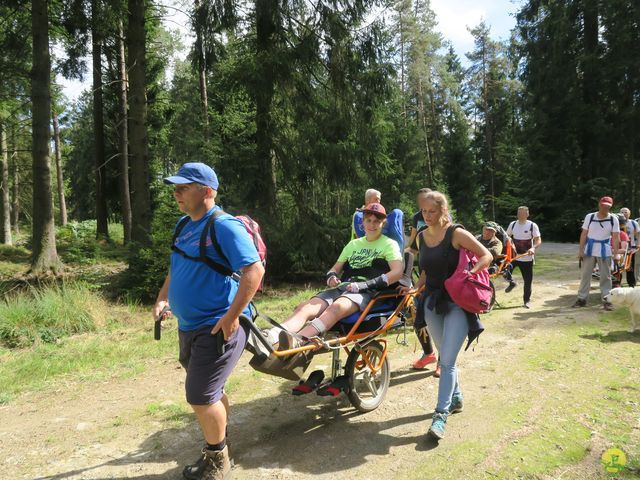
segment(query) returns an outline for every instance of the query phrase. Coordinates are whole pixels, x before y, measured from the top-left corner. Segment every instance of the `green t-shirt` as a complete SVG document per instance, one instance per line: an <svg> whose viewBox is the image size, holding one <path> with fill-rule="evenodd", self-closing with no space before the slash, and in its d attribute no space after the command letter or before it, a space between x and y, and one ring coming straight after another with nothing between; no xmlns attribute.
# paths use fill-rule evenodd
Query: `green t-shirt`
<svg viewBox="0 0 640 480"><path fill-rule="evenodd" d="M337 261L345 263L343 279L358 280L363 280L370 279L387 272L390 271L389 262L394 260L401 261L402 257L398 243L385 235L381 235L378 239L372 242L367 241L366 237L358 238L350 241L344 248Z"/></svg>

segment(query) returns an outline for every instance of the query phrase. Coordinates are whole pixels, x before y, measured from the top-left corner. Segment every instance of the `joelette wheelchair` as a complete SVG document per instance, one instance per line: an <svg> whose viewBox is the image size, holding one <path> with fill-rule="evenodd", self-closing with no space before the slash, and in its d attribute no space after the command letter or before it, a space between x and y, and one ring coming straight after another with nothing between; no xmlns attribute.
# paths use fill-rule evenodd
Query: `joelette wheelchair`
<svg viewBox="0 0 640 480"><path fill-rule="evenodd" d="M382 338L385 333L403 328L412 315L414 302L414 298L419 292L412 289L404 294L399 294L395 288L377 292L364 310L353 314L339 321L324 337L306 345L282 351L275 350L270 342L254 322L255 318L262 315L254 308L254 319L243 317L242 321L249 329L250 333L247 348L253 355L250 364L255 370L295 381L301 381L315 355L332 352L332 357L330 377L323 385L340 384L340 389L346 393L352 405L361 412L369 412L378 407L382 402L388 389L391 377L388 356L389 347L387 339ZM404 263L404 274L399 284L407 287L411 287L411 268L413 264L413 255L405 252ZM347 353L346 362L343 366L340 356L341 349ZM272 324L277 325L275 321L268 319Z"/></svg>

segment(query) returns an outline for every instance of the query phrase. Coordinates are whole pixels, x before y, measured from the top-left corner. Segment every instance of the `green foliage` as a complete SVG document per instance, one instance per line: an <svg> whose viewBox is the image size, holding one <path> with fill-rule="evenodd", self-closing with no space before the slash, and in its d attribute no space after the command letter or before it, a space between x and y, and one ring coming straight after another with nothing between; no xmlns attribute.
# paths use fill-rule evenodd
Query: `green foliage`
<svg viewBox="0 0 640 480"><path fill-rule="evenodd" d="M525 93L522 98L522 136L517 140L522 151L521 174L523 180L516 192L536 206L544 220L545 230L555 239L576 240L580 221L586 213L597 209L597 198L610 193L616 200L616 208L628 205L635 213L639 205L637 179L639 138L637 134L640 106L630 98L640 92L638 69L640 53L636 47L640 38L637 3L626 0L617 0L612 2L527 2L517 16L518 52L521 57L521 76Z"/></svg>
<svg viewBox="0 0 640 480"><path fill-rule="evenodd" d="M66 336L95 330L96 320L91 311L92 299L95 294L84 284L78 283L32 290L27 293L8 298L0 304L0 344L10 348L21 348L28 347L36 343L52 343Z"/></svg>
<svg viewBox="0 0 640 480"><path fill-rule="evenodd" d="M579 222L601 194L609 193L636 211L638 204L637 178L640 114L636 99L640 91L637 8L630 0L603 2L525 2L517 16L518 25L509 41L495 41L485 22L471 29L475 43L466 69L441 34L429 2L406 0L388 6L388 15L371 17L377 1L364 0L356 2L330 2L318 9L306 2L260 2L255 9L239 9L231 2L199 2L191 22L199 37L186 61L176 62L171 85L165 77L168 61L181 46L176 36L162 27L157 14L146 18L149 182L152 191L153 243L140 252L133 246L123 294L136 298L152 298L166 272L168 245L175 220L180 216L159 180L187 161L202 161L216 168L221 184L218 201L230 213L248 213L262 225L269 248L269 275L283 276L293 272L323 271L347 240L352 210L361 204L365 188L381 189L385 206L413 213L415 190L425 186L448 192L457 220L473 229L487 218L506 225L519 205L529 205L534 219L541 225L545 238L575 240ZM28 122L28 110L20 99L28 92L29 51L19 35L28 32L29 16L17 8L22 2L10 2L1 12L13 21L0 27L1 65L11 81L1 86L0 117L9 119L10 145L30 149ZM61 122L70 215L80 221L93 218L95 200L91 100L87 93ZM114 36L122 2L105 14L103 25L105 62L104 81L105 134L108 210L120 213L117 125L120 119ZM87 34L86 3L55 4L50 19L57 38L62 38L67 57L55 63L70 76L82 72L81 55ZM84 237L60 231L60 249L66 262L89 263L118 252ZM11 161L20 164L20 200L27 218L31 215L30 168L17 152ZM206 82L208 109L204 115L199 74L202 70Z"/></svg>
<svg viewBox="0 0 640 480"><path fill-rule="evenodd" d="M152 242L149 247L139 248L134 245L130 246L128 257L129 268L123 272L117 282L120 290L128 300L150 302L154 300L169 270L169 262L171 242L175 224L182 215L178 210L169 187L159 189L156 193L156 208L152 225L153 231Z"/></svg>
<svg viewBox="0 0 640 480"><path fill-rule="evenodd" d="M82 222L69 222L65 227L58 227L56 235L58 251L64 263L86 264L90 264L105 260L121 258L123 254L122 244L123 232L121 224L109 224L110 235L113 240L110 242L96 240L96 220L86 220Z"/></svg>

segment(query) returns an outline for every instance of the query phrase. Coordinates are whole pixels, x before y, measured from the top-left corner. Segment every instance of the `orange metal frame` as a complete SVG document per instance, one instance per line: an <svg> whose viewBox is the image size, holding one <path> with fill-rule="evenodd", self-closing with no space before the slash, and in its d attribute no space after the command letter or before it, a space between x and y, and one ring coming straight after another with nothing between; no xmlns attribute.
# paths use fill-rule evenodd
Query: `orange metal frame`
<svg viewBox="0 0 640 480"><path fill-rule="evenodd" d="M515 255L515 250L511 241L508 240L505 254L498 257L501 261L498 267L497 271L490 275L490 278L495 278L503 273L507 266L518 259L529 255L526 253Z"/></svg>
<svg viewBox="0 0 640 480"><path fill-rule="evenodd" d="M297 353L315 351L321 350L326 345L332 346L342 345L348 353L350 351L348 345L356 342L361 339L369 337L373 334L377 335L385 333L393 324L402 311L412 302L415 296L421 293L422 289L413 289L404 294L394 293L380 295L372 299L348 332L345 336L332 339L326 341L322 344L308 344L292 349L280 351L274 351L273 355L279 357L286 357ZM358 328L376 303L387 299L403 297L384 325L372 332L366 332L356 333ZM385 340L380 340L384 345L383 354L377 366L373 366L367 356L362 354L363 360L370 369L375 373L381 368L382 363L386 357L387 351L387 344Z"/></svg>

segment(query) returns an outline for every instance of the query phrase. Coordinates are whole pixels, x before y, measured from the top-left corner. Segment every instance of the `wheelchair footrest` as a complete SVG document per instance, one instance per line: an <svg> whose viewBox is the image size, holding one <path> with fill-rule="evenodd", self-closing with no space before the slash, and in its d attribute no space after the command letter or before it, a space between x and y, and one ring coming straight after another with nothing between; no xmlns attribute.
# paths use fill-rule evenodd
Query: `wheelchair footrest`
<svg viewBox="0 0 640 480"><path fill-rule="evenodd" d="M298 396L310 393L317 388L321 383L324 378L324 372L321 370L316 370L310 374L306 381L301 381L297 386L293 387L292 392L293 395Z"/></svg>
<svg viewBox="0 0 640 480"><path fill-rule="evenodd" d="M349 379L347 375L343 375L337 377L330 383L322 387L317 390L317 395L322 396L338 396L342 392L348 392L349 388Z"/></svg>

